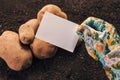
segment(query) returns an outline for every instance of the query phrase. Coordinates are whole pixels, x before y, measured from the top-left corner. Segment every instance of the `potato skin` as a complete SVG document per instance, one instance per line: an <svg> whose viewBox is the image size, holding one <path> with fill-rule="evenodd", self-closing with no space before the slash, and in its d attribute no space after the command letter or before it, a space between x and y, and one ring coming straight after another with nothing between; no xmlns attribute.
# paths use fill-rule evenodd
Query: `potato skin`
<svg viewBox="0 0 120 80"><path fill-rule="evenodd" d="M19 71L30 66L32 63L32 53L30 49L28 48L23 48L23 47L20 43L19 38L17 33L10 31L5 31L0 37L0 43L1 41L0 46L0 51L1 49L0 54L0 56L7 64L10 69L17 71Z"/></svg>
<svg viewBox="0 0 120 80"><path fill-rule="evenodd" d="M49 4L45 6L37 13L37 18L40 23L42 19L42 18L46 11L61 17L67 19L67 17L66 13L65 13L62 11L61 10L58 6L51 4Z"/></svg>
<svg viewBox="0 0 120 80"><path fill-rule="evenodd" d="M30 28L31 26L36 33L36 29L37 30L39 26L39 22L38 19L31 19L29 20L24 24L29 25Z"/></svg>
<svg viewBox="0 0 120 80"><path fill-rule="evenodd" d="M24 24L20 26L19 30L19 34L20 40L23 44L27 44L32 43L33 40L35 36L34 31L31 26L30 28L29 25Z"/></svg>
<svg viewBox="0 0 120 80"><path fill-rule="evenodd" d="M30 47L32 50L34 54L34 56L40 59L50 58L54 56L57 50L57 47L46 42L38 39L39 38L35 38L33 42L30 46Z"/></svg>
<svg viewBox="0 0 120 80"><path fill-rule="evenodd" d="M39 25L38 20L36 19L31 19L25 23L21 25L18 32L19 32L20 41L24 44L28 44L32 43L32 42L34 39L36 31Z"/></svg>

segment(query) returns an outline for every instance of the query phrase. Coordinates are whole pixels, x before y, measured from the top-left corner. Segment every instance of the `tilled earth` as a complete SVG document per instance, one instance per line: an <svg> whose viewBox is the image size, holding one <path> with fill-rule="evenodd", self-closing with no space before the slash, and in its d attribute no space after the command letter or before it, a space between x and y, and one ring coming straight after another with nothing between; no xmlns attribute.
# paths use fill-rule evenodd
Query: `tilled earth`
<svg viewBox="0 0 120 80"><path fill-rule="evenodd" d="M5 30L9 30L13 31L18 32L18 30L19 26L27 21L32 18L36 18L37 13L44 5L49 4L55 4L62 8L61 9L67 13L68 17L68 19L74 22L79 24L88 17L90 16L94 16L100 18L101 18L111 23L116 27L119 32L120 28L120 0L0 0L0 34L2 34ZM13 71L7 67L6 63L1 59L0 60L0 80L108 80L103 69L102 68L102 64L98 61L96 61L89 56L85 48L84 43L82 43L78 46L77 46L74 52L75 53L71 53L59 48L56 55L53 58L44 60L39 60L35 58L33 58L33 62L32 66L27 69L17 72Z"/></svg>

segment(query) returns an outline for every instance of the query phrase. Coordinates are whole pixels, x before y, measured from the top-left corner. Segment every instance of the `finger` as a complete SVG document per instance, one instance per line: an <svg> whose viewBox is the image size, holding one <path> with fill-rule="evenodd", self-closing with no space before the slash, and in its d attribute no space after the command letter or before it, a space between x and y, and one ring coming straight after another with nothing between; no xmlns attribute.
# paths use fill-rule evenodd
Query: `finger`
<svg viewBox="0 0 120 80"><path fill-rule="evenodd" d="M79 25L81 26L78 26L77 31L78 32L80 32L84 29L83 26Z"/></svg>

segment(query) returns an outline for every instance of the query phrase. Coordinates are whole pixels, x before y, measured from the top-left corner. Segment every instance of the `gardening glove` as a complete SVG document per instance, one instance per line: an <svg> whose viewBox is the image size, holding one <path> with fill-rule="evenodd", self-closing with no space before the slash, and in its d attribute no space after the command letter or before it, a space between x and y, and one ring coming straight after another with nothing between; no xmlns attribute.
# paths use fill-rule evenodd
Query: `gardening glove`
<svg viewBox="0 0 120 80"><path fill-rule="evenodd" d="M103 67L105 70L106 74L110 80L120 80L120 38L114 26L111 24L101 19L96 18L92 17L90 17L86 19L79 27L77 31L78 36L84 40L87 51L91 57L92 56L95 60L99 60L102 63Z"/></svg>

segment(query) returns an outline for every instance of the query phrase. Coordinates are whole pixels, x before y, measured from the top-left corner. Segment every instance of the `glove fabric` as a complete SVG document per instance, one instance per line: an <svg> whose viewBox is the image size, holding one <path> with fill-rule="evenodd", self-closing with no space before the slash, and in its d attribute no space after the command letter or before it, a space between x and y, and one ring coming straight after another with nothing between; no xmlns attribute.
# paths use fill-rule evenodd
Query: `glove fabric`
<svg viewBox="0 0 120 80"><path fill-rule="evenodd" d="M120 80L120 38L114 26L111 24L101 19L99 19L94 17L90 17L88 18L80 25L81 31L77 31L78 36L84 40L87 51L90 55L91 56L96 60L98 60L102 63L104 70L105 68L106 74L110 80Z"/></svg>

